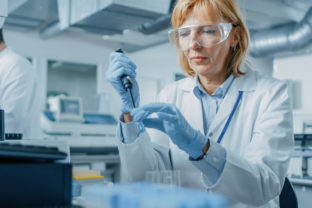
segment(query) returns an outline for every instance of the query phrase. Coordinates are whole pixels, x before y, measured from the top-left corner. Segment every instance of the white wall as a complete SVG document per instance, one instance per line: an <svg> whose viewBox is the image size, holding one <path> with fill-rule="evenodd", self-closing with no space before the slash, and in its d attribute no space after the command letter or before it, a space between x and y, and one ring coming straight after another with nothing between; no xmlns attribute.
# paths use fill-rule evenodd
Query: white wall
<svg viewBox="0 0 312 208"><path fill-rule="evenodd" d="M4 33L6 43L10 46L16 51L26 56L33 57L43 57L55 60L62 60L71 62L82 63L88 63L92 64L97 63L106 63L108 56L112 49L106 48L102 45L94 43L94 41L83 40L78 36L73 33L68 33L57 36L50 39L44 40L40 39L37 32L18 32L10 30L5 30Z"/></svg>
<svg viewBox="0 0 312 208"><path fill-rule="evenodd" d="M160 80L160 88L164 87L168 83L174 81L174 73L183 73L178 65L176 53L175 49L171 47L169 43L165 44L160 45L130 54L129 53L129 57L136 63L137 67L137 72L138 76L151 77L157 77L162 80Z"/></svg>
<svg viewBox="0 0 312 208"><path fill-rule="evenodd" d="M182 73L178 65L175 50L168 44L163 44L158 46L140 51L129 55L130 58L135 62L137 66L137 70L138 82L140 86L142 105L155 100L155 94L150 94L151 87L153 89L152 92L157 92L156 94L167 84L174 81L174 73Z"/></svg>
<svg viewBox="0 0 312 208"><path fill-rule="evenodd" d="M248 55L247 59L250 64L251 69L260 73L261 74L265 75L272 76L273 72L273 58L267 57L269 58L256 58L249 56Z"/></svg>
<svg viewBox="0 0 312 208"><path fill-rule="evenodd" d="M298 133L302 132L302 126L304 121L312 120L312 54L306 55L281 58L275 59L274 64L274 76L281 79L289 80L292 86L291 93L292 93L294 110L294 122L295 132Z"/></svg>

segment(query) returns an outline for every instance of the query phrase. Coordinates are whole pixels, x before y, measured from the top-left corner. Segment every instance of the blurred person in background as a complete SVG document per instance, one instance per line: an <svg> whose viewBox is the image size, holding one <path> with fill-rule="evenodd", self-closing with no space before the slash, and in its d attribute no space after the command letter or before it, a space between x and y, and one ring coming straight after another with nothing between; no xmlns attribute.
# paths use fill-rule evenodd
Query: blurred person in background
<svg viewBox="0 0 312 208"><path fill-rule="evenodd" d="M0 106L5 112L5 133L22 133L24 139L32 139L38 137L39 133L39 108L36 96L37 95L36 82L36 76L32 64L27 59L16 53L12 49L6 45L3 35L3 30L1 27L0 32Z"/></svg>

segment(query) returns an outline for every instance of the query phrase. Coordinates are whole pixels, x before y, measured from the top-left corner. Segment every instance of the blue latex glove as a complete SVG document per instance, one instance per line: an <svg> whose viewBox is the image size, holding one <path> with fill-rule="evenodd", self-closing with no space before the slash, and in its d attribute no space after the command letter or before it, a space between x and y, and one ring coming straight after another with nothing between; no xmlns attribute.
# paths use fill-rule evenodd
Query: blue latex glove
<svg viewBox="0 0 312 208"><path fill-rule="evenodd" d="M138 85L135 79L136 75L136 66L125 54L117 52L113 52L110 56L109 67L106 73L106 77L107 79L112 85L118 93L120 95L122 102L121 110L123 113L127 113L131 111L133 109L130 96L128 92L125 89L121 81L121 77L124 75L127 75L131 78L132 82L132 92L134 100L136 107L140 106L139 105L139 90Z"/></svg>
<svg viewBox="0 0 312 208"><path fill-rule="evenodd" d="M151 103L135 109L130 113L133 117L134 121L143 122L144 126L152 128L157 129L167 134L176 145L181 149L187 153L194 159L199 158L202 154L202 149L209 140L197 130L193 129L185 119L181 112L177 108L175 105L164 103ZM154 118L148 118L152 113L156 113L158 117Z"/></svg>

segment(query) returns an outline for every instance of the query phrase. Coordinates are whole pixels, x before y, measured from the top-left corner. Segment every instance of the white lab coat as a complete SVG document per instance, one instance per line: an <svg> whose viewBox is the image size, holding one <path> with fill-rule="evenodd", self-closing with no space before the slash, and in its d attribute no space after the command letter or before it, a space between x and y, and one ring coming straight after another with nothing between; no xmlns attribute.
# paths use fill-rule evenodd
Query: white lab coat
<svg viewBox="0 0 312 208"><path fill-rule="evenodd" d="M39 134L39 109L36 90L36 76L32 64L25 58L17 54L10 48L7 47L0 52L0 108L5 110L5 133L22 133L24 139L30 139L37 138Z"/></svg>
<svg viewBox="0 0 312 208"><path fill-rule="evenodd" d="M243 91L242 99L220 144L226 149L226 162L222 173L216 184L210 186L205 183L203 172L210 172L203 167L199 168L193 164L203 162L191 162L188 155L182 151L164 134L155 130L150 130L142 134L131 144L118 143L121 162L122 175L125 181L133 181L144 180L146 170L158 170L172 167L182 171L181 178L181 185L219 192L229 201L230 207L242 208L247 207L278 207L278 197L282 188L288 167L293 144L293 126L291 106L287 86L284 82L268 77L263 77L255 72L248 70L246 75L234 80L219 109L209 129L207 136L213 141L217 140L230 114L237 99L239 91ZM200 101L193 93L194 83L191 78L186 78L170 85L161 91L159 98L160 102L168 102L176 105L193 128L198 129L203 133L203 126L202 109Z"/></svg>

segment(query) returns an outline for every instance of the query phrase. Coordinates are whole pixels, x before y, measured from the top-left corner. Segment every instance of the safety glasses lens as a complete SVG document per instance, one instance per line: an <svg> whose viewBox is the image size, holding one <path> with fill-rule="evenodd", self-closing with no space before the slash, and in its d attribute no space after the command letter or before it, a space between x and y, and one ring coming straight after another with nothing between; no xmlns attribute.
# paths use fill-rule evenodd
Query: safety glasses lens
<svg viewBox="0 0 312 208"><path fill-rule="evenodd" d="M192 26L180 28L173 30L169 33L170 42L174 45L179 49L184 51L188 49L189 48L194 46L194 44L197 44L203 47L208 47L213 46L218 44L226 39L228 35L230 30L227 28L225 28L229 25L225 24L226 25L210 24L212 25Z"/></svg>

